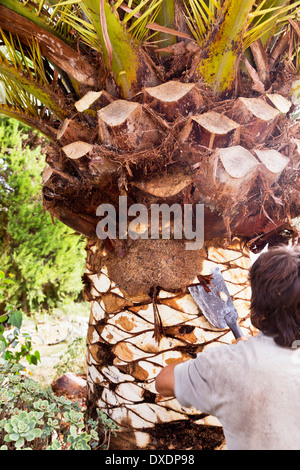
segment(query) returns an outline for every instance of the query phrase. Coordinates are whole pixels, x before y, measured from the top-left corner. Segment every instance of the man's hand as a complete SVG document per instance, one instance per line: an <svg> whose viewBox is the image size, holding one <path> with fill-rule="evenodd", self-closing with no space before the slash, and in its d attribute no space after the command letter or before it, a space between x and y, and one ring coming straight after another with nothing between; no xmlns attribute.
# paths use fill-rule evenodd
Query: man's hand
<svg viewBox="0 0 300 470"><path fill-rule="evenodd" d="M234 339L232 342L232 344L235 344L241 341L245 342L249 340L252 336L250 335L246 335L244 336L243 336L237 339L238 340Z"/></svg>
<svg viewBox="0 0 300 470"><path fill-rule="evenodd" d="M167 397L174 396L174 387L175 383L174 370L175 366L179 363L175 363L168 366L167 366L162 369L156 378L155 382L155 386L158 393L162 396Z"/></svg>
<svg viewBox="0 0 300 470"><path fill-rule="evenodd" d="M175 367L179 364L186 361L183 360L169 365L163 368L160 372L156 378L155 382L155 386L157 391L161 396L168 397L174 396L175 379L174 372Z"/></svg>

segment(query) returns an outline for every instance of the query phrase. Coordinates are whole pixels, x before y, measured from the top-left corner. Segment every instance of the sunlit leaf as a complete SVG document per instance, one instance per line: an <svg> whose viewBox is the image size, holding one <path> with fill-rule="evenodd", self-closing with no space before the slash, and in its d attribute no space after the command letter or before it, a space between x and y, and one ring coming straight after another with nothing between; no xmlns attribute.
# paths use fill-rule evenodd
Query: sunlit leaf
<svg viewBox="0 0 300 470"><path fill-rule="evenodd" d="M18 311L14 311L11 313L10 314L8 319L8 323L15 327L19 329L21 328L22 324L23 317L22 312Z"/></svg>

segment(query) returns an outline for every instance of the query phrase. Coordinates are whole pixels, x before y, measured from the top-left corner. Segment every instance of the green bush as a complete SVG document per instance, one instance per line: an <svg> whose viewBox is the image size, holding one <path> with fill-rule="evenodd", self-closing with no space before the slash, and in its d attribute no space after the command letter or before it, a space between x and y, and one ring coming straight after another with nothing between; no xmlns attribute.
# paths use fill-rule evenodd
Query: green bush
<svg viewBox="0 0 300 470"><path fill-rule="evenodd" d="M7 285L5 289L11 301L21 306L24 311L53 308L61 303L76 300L82 291L82 283L81 278L84 271L85 259L85 240L59 221L53 222L49 213L44 212L42 204L42 173L45 166L45 157L40 144L46 141L27 127L14 120L0 117L0 263L2 270L6 273L13 273L15 282L13 285Z"/></svg>

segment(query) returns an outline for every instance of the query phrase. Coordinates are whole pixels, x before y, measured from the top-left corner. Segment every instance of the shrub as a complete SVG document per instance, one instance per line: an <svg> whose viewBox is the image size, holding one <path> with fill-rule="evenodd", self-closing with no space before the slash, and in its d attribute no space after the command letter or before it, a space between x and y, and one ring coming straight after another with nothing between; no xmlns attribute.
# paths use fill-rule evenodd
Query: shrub
<svg viewBox="0 0 300 470"><path fill-rule="evenodd" d="M85 240L59 221L52 221L50 214L44 212L42 201L42 173L45 166L45 158L41 145L36 146L37 142L45 146L45 141L29 128L12 119L0 117L0 263L3 271L13 273L15 281L13 285L7 285L5 289L11 301L21 306L24 311L53 308L61 303L67 303L78 299L82 292L83 285L81 278L84 272L85 260Z"/></svg>

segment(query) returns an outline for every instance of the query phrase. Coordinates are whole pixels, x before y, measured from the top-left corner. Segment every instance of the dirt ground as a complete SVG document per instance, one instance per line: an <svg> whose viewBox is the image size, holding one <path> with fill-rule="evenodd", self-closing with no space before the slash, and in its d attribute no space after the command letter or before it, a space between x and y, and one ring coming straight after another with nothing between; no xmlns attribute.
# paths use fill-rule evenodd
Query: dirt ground
<svg viewBox="0 0 300 470"><path fill-rule="evenodd" d="M55 367L60 361L60 357L64 354L70 344L77 338L81 337L85 338L87 334L89 312L88 309L85 315L74 315L70 314L60 317L56 315L43 317L36 321L25 319L21 331L31 334L33 351L38 350L40 354L41 360L36 366L28 366L25 360L24 364L30 369L33 380L37 381L42 385L50 385L57 374Z"/></svg>

